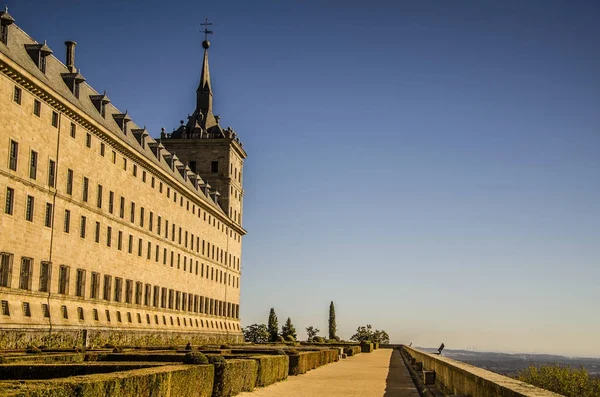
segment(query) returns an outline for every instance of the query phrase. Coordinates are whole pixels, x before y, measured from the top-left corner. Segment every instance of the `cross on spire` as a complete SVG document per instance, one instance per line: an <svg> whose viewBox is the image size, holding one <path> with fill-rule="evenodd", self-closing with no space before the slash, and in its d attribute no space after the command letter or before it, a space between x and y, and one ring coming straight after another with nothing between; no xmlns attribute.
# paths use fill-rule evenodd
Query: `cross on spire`
<svg viewBox="0 0 600 397"><path fill-rule="evenodd" d="M208 35L210 34L213 34L213 31L208 29L208 26L214 25L212 23L208 22L208 18L205 18L205 22L200 24L202 26L204 26L204 30L202 31L205 35L205 41L209 40L208 39Z"/></svg>

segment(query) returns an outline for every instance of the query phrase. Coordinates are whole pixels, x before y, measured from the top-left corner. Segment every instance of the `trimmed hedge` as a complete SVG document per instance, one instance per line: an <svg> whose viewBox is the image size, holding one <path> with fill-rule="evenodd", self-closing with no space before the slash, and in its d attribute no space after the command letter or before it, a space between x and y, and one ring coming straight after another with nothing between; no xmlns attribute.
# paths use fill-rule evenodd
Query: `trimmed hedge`
<svg viewBox="0 0 600 397"><path fill-rule="evenodd" d="M248 357L257 361L258 367L256 382L256 387L264 387L283 380L287 379L289 368L289 357L286 355L264 355L260 356Z"/></svg>
<svg viewBox="0 0 600 397"><path fill-rule="evenodd" d="M369 353L373 351L373 343L362 343L360 346L362 354L363 353Z"/></svg>
<svg viewBox="0 0 600 397"><path fill-rule="evenodd" d="M356 345L352 346L344 347L344 353L346 353L348 357L353 356L354 356L360 353L361 353L362 350L360 346L359 345Z"/></svg>
<svg viewBox="0 0 600 397"><path fill-rule="evenodd" d="M185 355L186 354L173 352L174 353L136 353L114 353L95 355L97 354L86 354L86 361L98 361L121 362L135 362L139 361L148 362L183 362Z"/></svg>
<svg viewBox="0 0 600 397"><path fill-rule="evenodd" d="M233 396L243 391L252 391L256 383L258 372L258 364L256 360L244 359L233 359L226 360L225 364L214 363L214 384L212 394L213 397L228 397Z"/></svg>
<svg viewBox="0 0 600 397"><path fill-rule="evenodd" d="M0 396L23 397L78 397L82 396L91 397L117 396L124 397L150 396L155 397L211 397L213 389L214 369L212 365L169 365L108 374L98 374L72 377L67 380L61 379L46 381L34 381L10 384L4 383L0 391Z"/></svg>
<svg viewBox="0 0 600 397"><path fill-rule="evenodd" d="M39 380L96 374L101 374L132 370L153 367L160 365L146 362L140 362L138 363L123 363L119 364L105 363L60 364L14 364L0 365L0 380Z"/></svg>
<svg viewBox="0 0 600 397"><path fill-rule="evenodd" d="M375 350L380 348L380 343L378 342L373 342L373 349Z"/></svg>
<svg viewBox="0 0 600 397"><path fill-rule="evenodd" d="M338 361L339 357L337 349L333 349L329 350L325 350L293 353L289 354L289 375L293 376L306 373L307 371L332 362Z"/></svg>

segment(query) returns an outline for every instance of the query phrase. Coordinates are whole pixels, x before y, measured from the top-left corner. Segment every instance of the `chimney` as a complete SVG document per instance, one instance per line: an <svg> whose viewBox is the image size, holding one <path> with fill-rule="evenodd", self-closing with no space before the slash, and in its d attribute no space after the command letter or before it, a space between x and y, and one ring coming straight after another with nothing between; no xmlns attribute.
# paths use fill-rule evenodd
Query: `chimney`
<svg viewBox="0 0 600 397"><path fill-rule="evenodd" d="M77 43L73 41L67 41L65 42L66 48L66 65L70 72L73 73L76 71L74 64L75 60L75 47Z"/></svg>

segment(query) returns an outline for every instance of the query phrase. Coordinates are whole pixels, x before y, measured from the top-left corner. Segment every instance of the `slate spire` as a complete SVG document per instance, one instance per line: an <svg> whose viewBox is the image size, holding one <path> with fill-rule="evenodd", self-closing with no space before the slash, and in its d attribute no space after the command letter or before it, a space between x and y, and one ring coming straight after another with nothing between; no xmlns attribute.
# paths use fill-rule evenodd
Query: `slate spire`
<svg viewBox="0 0 600 397"><path fill-rule="evenodd" d="M199 85L197 91L197 110L204 114L212 113L212 90L210 80L210 76L208 60L208 50L210 46L210 42L208 40L208 34L214 33L210 30L208 30L208 26L213 24L206 21L201 25L205 26L204 32L205 36L205 40L201 43L204 50L204 55Z"/></svg>

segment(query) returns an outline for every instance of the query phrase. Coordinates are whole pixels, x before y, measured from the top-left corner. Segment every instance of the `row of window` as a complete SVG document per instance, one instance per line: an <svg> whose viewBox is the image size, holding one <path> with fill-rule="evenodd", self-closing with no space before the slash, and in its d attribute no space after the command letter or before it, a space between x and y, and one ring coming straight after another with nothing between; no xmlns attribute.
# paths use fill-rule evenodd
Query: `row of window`
<svg viewBox="0 0 600 397"><path fill-rule="evenodd" d="M166 189L163 186L163 182L156 183L156 178L152 176L148 179L146 170L142 170L141 174L143 183L150 179L152 189L158 184L158 189L161 194L165 190L166 191L167 198L171 198L171 187L167 185ZM14 171L17 171L18 153L18 142L11 140L11 144L9 157L9 168ZM204 212L204 220L222 232L227 233L225 225L209 214L207 220L207 214ZM201 218L201 211L199 206L197 209L195 204L190 205L189 199L186 199L186 210L191 212ZM17 86L14 87L13 101L18 104L21 104L22 98L22 89ZM33 112L39 117L41 113L41 102L34 98L34 107ZM70 130L70 137L76 138L77 125L71 121ZM49 172L48 179L48 185L55 188L55 174ZM86 133L85 141L86 147L92 148L92 137L90 133ZM52 125L58 128L58 113L53 110L52 117ZM236 210L232 215L230 207L230 216L239 223L241 223L241 213L238 215ZM100 142L100 155L105 158L106 148L105 143ZM230 229L229 234L238 241L241 241L241 236L231 230ZM134 177L138 177L138 166L134 163L132 168ZM129 160L123 156L123 169L127 170ZM112 154L112 161L115 165L117 161L117 153L113 149ZM178 195L175 189L173 189L173 201L177 203ZM179 205L184 208L184 200L181 194L179 196ZM30 153L35 153L35 167L37 170L37 153L33 151ZM32 177L31 168L30 170L30 177L36 180L36 176ZM33 163L33 155L30 163ZM56 166L54 163L54 172ZM239 174L241 178L241 170Z"/></svg>
<svg viewBox="0 0 600 397"><path fill-rule="evenodd" d="M175 326L176 321L177 326L192 327L205 328L221 330L225 329L234 330L240 330L239 323L233 324L221 321L213 320L195 319L183 317L177 317L169 316L169 322L171 326ZM160 316L156 314L152 316L146 312L145 319L145 324L150 325L160 325L159 318L162 317L162 325L168 324L166 315ZM133 317L131 312L126 312L124 320L121 311L116 310L115 313L116 321L120 323L124 322L133 323ZM1 315L6 316L11 316L11 308L8 300L1 300ZM34 317L35 313L32 314L32 309L29 302L22 302L22 308L23 316L28 317ZM44 318L51 318L51 313L49 305L45 303L41 305L41 313ZM77 307L77 319L84 322L86 317L84 307ZM61 317L67 321L69 318L69 312L66 305L61 305L60 308ZM108 323L112 322L111 310L106 309L104 312L104 320ZM92 311L92 317L94 321L101 321L98 309L94 308ZM136 313L137 324L142 324L142 313ZM153 316L154 324L151 320Z"/></svg>
<svg viewBox="0 0 600 397"><path fill-rule="evenodd" d="M228 266L240 271L240 262L239 258L193 234L171 223L171 240L202 255L218 262L224 266ZM15 207L15 190L7 186L5 202L5 213L13 216ZM27 194L25 206L25 219L30 222L34 222L35 210L35 197ZM161 216L155 216L151 210L148 214L148 226L150 231L154 231L154 219L156 219L156 233L161 236L163 223ZM52 227L53 221L54 208L52 203L46 203L45 207L44 222L45 227ZM63 227L64 233L71 233L71 210L65 208ZM81 215L79 233L81 238L86 238L88 226L87 217ZM106 243L109 247L113 245L112 227L108 226L106 234ZM84 178L82 196L87 202L89 180ZM118 230L117 239L117 247L120 251L123 247L123 232ZM95 242L100 243L100 222L95 222ZM140 207L140 227L144 227L146 218L144 207ZM114 195L112 190L109 194L109 213L114 211ZM134 224L136 214L135 203L131 202L130 220ZM124 217L125 200L121 195L119 213L120 217ZM102 208L102 185L98 185L98 207ZM164 221L164 238L169 239L169 220ZM133 253L133 237L130 233L128 249L129 253ZM148 241L147 259L151 259L152 243ZM138 255L142 257L142 239L139 237ZM159 247L157 243L155 250L155 261L159 262ZM72 176L72 170L68 170L68 181ZM163 265L168 261L163 256ZM168 249L164 248L165 256ZM173 258L170 265L173 266ZM173 250L170 255L173 256Z"/></svg>
<svg viewBox="0 0 600 397"><path fill-rule="evenodd" d="M99 299L130 304L158 307L165 309L184 311L230 318L239 318L239 305L229 302L166 288L110 275L91 272L88 297L92 299ZM33 274L33 258L22 257L21 262L18 288L24 290L32 290ZM13 254L7 253L0 253L0 287L11 288L13 260ZM50 292L50 285L52 277L52 264L48 262L40 262L39 292ZM69 295L71 267L66 265L60 265L58 271L58 286L57 293L65 295ZM87 271L83 269L76 269L75 296L85 298L88 284L86 279Z"/></svg>

